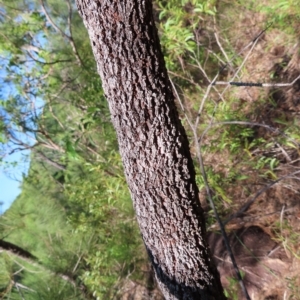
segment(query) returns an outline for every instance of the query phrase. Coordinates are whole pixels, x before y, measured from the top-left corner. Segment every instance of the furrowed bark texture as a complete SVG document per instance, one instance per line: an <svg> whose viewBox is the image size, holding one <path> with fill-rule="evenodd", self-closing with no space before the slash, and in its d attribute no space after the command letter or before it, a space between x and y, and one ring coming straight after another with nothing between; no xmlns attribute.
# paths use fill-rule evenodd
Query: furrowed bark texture
<svg viewBox="0 0 300 300"><path fill-rule="evenodd" d="M205 229L203 213L199 203L194 168L190 154L188 141L177 112L171 86L167 74L152 13L152 2L148 0L77 0L77 6L87 28L105 93L109 103L112 120L118 136L119 147L123 162L126 176L143 239L155 270L156 277L166 299L225 299L217 271L212 264L205 238Z"/></svg>

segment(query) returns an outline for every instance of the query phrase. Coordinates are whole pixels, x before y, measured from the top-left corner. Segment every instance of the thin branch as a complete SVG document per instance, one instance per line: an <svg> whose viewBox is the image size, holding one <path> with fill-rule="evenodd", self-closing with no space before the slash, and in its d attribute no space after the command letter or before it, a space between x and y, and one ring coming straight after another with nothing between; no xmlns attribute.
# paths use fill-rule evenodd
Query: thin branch
<svg viewBox="0 0 300 300"><path fill-rule="evenodd" d="M267 83L241 82L235 82L231 81L227 82L223 81L217 81L212 84L215 85L222 85L231 86L229 85L235 86L242 87L240 86L255 87L286 87L293 86L298 79L300 79L300 75L293 80L293 81L289 83Z"/></svg>
<svg viewBox="0 0 300 300"><path fill-rule="evenodd" d="M36 294L36 291L31 289L26 286L16 282L14 282L14 285L17 287L19 287L23 289L27 290L31 292L35 292Z"/></svg>
<svg viewBox="0 0 300 300"><path fill-rule="evenodd" d="M26 50L27 53L31 59L35 62L45 65L51 65L59 63L63 63L72 62L72 60L70 59L61 60L57 60L49 62L44 61L46 62L44 62L39 60L35 58L34 57L31 53L30 51Z"/></svg>
<svg viewBox="0 0 300 300"><path fill-rule="evenodd" d="M201 65L199 61L200 60L198 60L194 58L193 58L196 62L198 67L203 74L209 83L210 82L212 81L208 78L208 76L205 71L203 67ZM220 99L224 102L225 102L225 98L224 100L223 95L222 93L221 95L214 85L213 83L212 87L213 85L213 88L217 93ZM214 79L214 81L217 77L218 75L219 77L219 72ZM189 64L192 66L194 65Z"/></svg>
<svg viewBox="0 0 300 300"><path fill-rule="evenodd" d="M255 196L244 204L237 212L229 216L223 223L225 225L231 221L233 219L242 216L251 206L260 195L261 195L273 186L279 182L286 179L290 178L295 175L300 174L300 171L296 171L280 178L272 182L265 187L263 188L255 194Z"/></svg>
<svg viewBox="0 0 300 300"><path fill-rule="evenodd" d="M80 66L83 66L82 60L78 52L72 36L67 35L64 31L57 26L50 16L47 11L43 0L40 0L40 3L43 11L48 21L54 28L59 33L70 42L73 52L76 58L77 62ZM69 9L68 22L72 15L71 5L70 4L68 0L67 4ZM70 33L71 35L70 26L69 28Z"/></svg>
<svg viewBox="0 0 300 300"><path fill-rule="evenodd" d="M185 116L188 123L191 129L193 130L193 125L189 117L188 117L184 108L184 106L179 95L175 86L171 78L169 78L170 81L174 91L177 99Z"/></svg>
<svg viewBox="0 0 300 300"><path fill-rule="evenodd" d="M48 157L42 152L40 151L35 152L44 160L49 164L60 170L66 170L66 166L58 163L54 161Z"/></svg>
<svg viewBox="0 0 300 300"><path fill-rule="evenodd" d="M14 285L18 292L22 300L25 300L23 293L19 286L19 285L14 282Z"/></svg>
<svg viewBox="0 0 300 300"><path fill-rule="evenodd" d="M45 13L46 18L50 24L54 27L54 29L58 32L64 37L68 39L69 39L69 36L68 35L64 33L64 31L59 28L55 23L50 16L47 11L43 0L40 0L40 2L44 15Z"/></svg>
<svg viewBox="0 0 300 300"><path fill-rule="evenodd" d="M206 92L203 98L202 99L195 123L194 127L198 127L198 126L200 119L201 114L205 103L209 93L211 89L215 84L216 80L221 72L221 69L216 75L212 81L209 81L210 83L207 88ZM254 48L259 39L262 35L267 29L267 28L264 30L257 36L245 47L243 49L239 54L243 51L247 49L251 44L252 46L243 61L241 65L238 69L233 76L231 80L235 80L234 79L240 71L248 59ZM226 91L228 87L228 85L222 92L219 97L222 97ZM235 56L222 68L224 69L235 57ZM204 70L201 71L205 74ZM199 62L198 65L199 67Z"/></svg>
<svg viewBox="0 0 300 300"><path fill-rule="evenodd" d="M210 123L208 127L204 130L202 134L198 140L200 146L204 137L211 128L215 126L224 125L231 125L233 124L251 126L257 126L265 128L270 131L274 133L279 134L283 136L289 140L291 142L298 148L300 147L299 143L295 140L291 138L283 132L278 129L265 124L253 122L243 121L223 121L225 122L220 122Z"/></svg>
<svg viewBox="0 0 300 300"><path fill-rule="evenodd" d="M69 34L70 32L69 40L71 44L72 49L76 57L77 63L81 66L83 66L84 65L82 60L79 54L73 38L72 31L72 26L71 22L72 18L72 8L70 2L70 0L67 0L67 5L69 10L68 19L68 24Z"/></svg>
<svg viewBox="0 0 300 300"><path fill-rule="evenodd" d="M206 92L201 102L200 107L198 111L197 117L193 128L193 132L196 146L197 157L204 183L208 199L217 221L220 227L224 242L229 255L235 270L235 272L242 290L247 300L251 300L243 281L242 276L236 262L231 248L229 242L225 229L225 224L223 224L220 218L213 201L212 196L211 189L210 189L205 169L201 152L200 143L197 142L199 138L197 132L197 128L199 124L201 114L205 103L211 88L219 75L220 71L219 71L207 88ZM264 33L266 29L260 33L247 47L243 49L243 51L247 49L249 45L252 45L243 62L236 72L232 78L232 81L236 77L252 52L260 36ZM222 95L224 94L227 88L227 86L221 94ZM213 121L212 117L211 124Z"/></svg>
<svg viewBox="0 0 300 300"><path fill-rule="evenodd" d="M206 92L202 99L197 115L196 120L194 126L194 130L196 130L199 124L200 119L204 105L207 99L211 89L213 86L211 82L207 87ZM213 81L217 80L216 79L219 75L219 73L214 77Z"/></svg>
<svg viewBox="0 0 300 300"><path fill-rule="evenodd" d="M65 130L65 126L63 126L63 125L55 114L54 115L53 109L51 103L51 101L49 101L48 104L49 110L52 116L57 122L62 129Z"/></svg>
<svg viewBox="0 0 300 300"><path fill-rule="evenodd" d="M231 83L238 75L238 74L241 70L245 64L249 57L256 45L258 41L258 38L255 38L254 43L253 40L250 44L250 45L252 44L251 48L250 49L245 57L243 61L235 73L232 77L230 81ZM223 89L222 96L225 93L229 86L228 84L224 90ZM212 85L216 85L215 84L216 81L213 81L212 84Z"/></svg>
<svg viewBox="0 0 300 300"><path fill-rule="evenodd" d="M255 46L257 42L261 37L272 25L272 23L270 23L267 27L258 34L249 44L244 47L236 54L232 56L232 57L227 64L220 69L219 73L221 73L227 66L229 64L238 56L244 52L244 51L250 47L253 48L253 44ZM252 52L252 50L249 51Z"/></svg>
<svg viewBox="0 0 300 300"><path fill-rule="evenodd" d="M172 75L187 81L192 84L196 86L198 84L192 79L188 78L184 76L169 70L168 69L168 73ZM170 76L169 77L170 79Z"/></svg>
<svg viewBox="0 0 300 300"><path fill-rule="evenodd" d="M245 286L243 281L242 276L237 264L230 245L228 237L225 230L225 224L223 224L218 213L213 201L212 196L211 189L210 189L208 181L206 172L204 166L200 147L199 144L196 148L198 161L206 190L207 196L209 200L210 205L213 211L217 221L220 227L221 233L223 237L224 242L229 255L241 288L247 300L251 300L251 299ZM197 133L195 129L194 132L194 138L196 142L198 139Z"/></svg>
<svg viewBox="0 0 300 300"><path fill-rule="evenodd" d="M226 59L227 63L227 65L230 65L231 61L230 61L229 57L228 57L226 52L222 46L221 41L220 43L219 37L217 33L216 23L216 19L214 16L214 35L217 43L222 53Z"/></svg>

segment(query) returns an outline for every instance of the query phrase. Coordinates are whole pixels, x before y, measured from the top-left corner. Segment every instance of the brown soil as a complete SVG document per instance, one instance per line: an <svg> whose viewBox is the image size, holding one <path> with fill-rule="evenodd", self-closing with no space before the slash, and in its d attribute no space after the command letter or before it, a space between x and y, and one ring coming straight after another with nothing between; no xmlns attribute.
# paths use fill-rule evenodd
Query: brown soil
<svg viewBox="0 0 300 300"><path fill-rule="evenodd" d="M259 226L250 226L241 228L230 233L228 237L236 262L240 270L243 274L243 281L252 300L259 299L277 299L279 290L285 290L285 284L282 278L288 273L289 261L283 249L266 233ZM236 282L231 279L235 277L235 272L232 263L220 234L211 232L208 236L209 243L213 253L214 259L220 274L223 286L231 295L237 295L240 300L246 299Z"/></svg>

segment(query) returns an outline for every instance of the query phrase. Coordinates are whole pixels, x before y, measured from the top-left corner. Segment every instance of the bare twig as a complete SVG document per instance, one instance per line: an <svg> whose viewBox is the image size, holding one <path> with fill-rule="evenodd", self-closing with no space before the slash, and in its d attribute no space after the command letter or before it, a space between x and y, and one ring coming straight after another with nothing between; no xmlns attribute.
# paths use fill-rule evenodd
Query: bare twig
<svg viewBox="0 0 300 300"><path fill-rule="evenodd" d="M69 39L69 40L71 44L72 49L76 57L77 61L77 63L81 66L83 66L84 65L82 60L79 54L73 38L72 31L72 22L71 24L72 16L72 9L71 5L70 0L67 0L67 5L69 10L68 19L68 29L70 34Z"/></svg>
<svg viewBox="0 0 300 300"><path fill-rule="evenodd" d="M239 269L237 265L232 251L229 242L225 229L225 224L223 224L220 218L213 201L212 196L211 189L210 189L205 169L201 152L200 143L198 143L199 137L197 133L197 129L200 121L200 117L205 103L208 97L209 93L215 82L220 73L219 71L212 81L209 81L210 83L206 90L205 94L201 101L197 116L193 128L193 133L196 146L197 157L203 179L208 199L211 207L214 213L216 219L219 225L224 241L227 250L235 270L235 272L242 290L247 300L250 300L250 297L245 286ZM249 51L244 59L242 63L232 78L232 81L236 77L252 52L260 36L264 33L266 29L253 39L250 44L245 47L242 51L246 50L250 45L251 47ZM211 128L213 121L212 117L211 123L207 128ZM226 87L221 94L222 95L224 94L228 87ZM224 68L235 58L231 58L233 59L227 63ZM204 70L201 71L205 74Z"/></svg>
<svg viewBox="0 0 300 300"><path fill-rule="evenodd" d="M223 237L224 242L229 255L237 277L242 290L247 300L251 300L243 281L242 276L239 269L232 251L227 235L225 229L225 224L223 224L220 218L212 198L212 194L209 185L206 173L203 162L201 151L199 146L196 148L198 161L199 163L203 179L206 190L207 196L209 200L210 205L213 211L217 221L220 227L221 233ZM198 138L196 131L194 129L194 136L196 142Z"/></svg>
<svg viewBox="0 0 300 300"><path fill-rule="evenodd" d="M203 67L201 65L199 61L200 60L194 59L196 62L197 66L199 69L203 74L209 83L210 82L212 81L208 78L208 76L205 71ZM216 91L219 96L220 99L224 102L225 102L225 98L224 100L222 93L221 95L218 90L216 88L214 84L212 86L215 91ZM216 79L219 74L220 73L218 73L215 78L214 80Z"/></svg>
<svg viewBox="0 0 300 300"><path fill-rule="evenodd" d="M68 21L70 36L66 34L63 30L58 27L52 19L48 12L46 8L43 0L40 0L41 6L44 13L48 21L54 28L54 29L62 35L62 37L66 38L70 43L74 54L76 58L77 63L81 66L83 66L82 60L78 52L72 36L71 34L72 32L71 27L72 9L72 8L69 1L67 1L67 3L69 11L68 17Z"/></svg>
<svg viewBox="0 0 300 300"><path fill-rule="evenodd" d="M71 59L59 60L51 61L49 62L45 61L41 61L35 58L30 51L26 50L26 51L29 56L33 61L43 65L53 65L59 63L69 63L73 61Z"/></svg>
<svg viewBox="0 0 300 300"><path fill-rule="evenodd" d="M298 79L300 79L300 75L293 80L293 81L289 83L263 83L245 82L235 82L231 81L227 82L223 81L217 81L212 84L214 85L223 85L230 86L230 85L234 86L238 86L257 87L288 87L293 86Z"/></svg>
<svg viewBox="0 0 300 300"><path fill-rule="evenodd" d="M272 23L270 23L267 27L258 34L251 42L241 49L241 51L240 51L231 58L228 63L231 63L235 58L241 54L250 47L253 48L253 45L256 45L257 42L261 37L272 25ZM223 71L227 66L227 64L224 66L223 66L219 72ZM252 52L252 50L249 51Z"/></svg>
<svg viewBox="0 0 300 300"><path fill-rule="evenodd" d="M245 57L243 61L235 73L232 77L230 81L230 82L234 82L233 81L238 75L238 74L241 70L245 64L253 50L256 45L258 41L258 39L257 37L253 43L253 41L249 44L252 45L250 49ZM223 89L222 96L225 93L229 86L228 84L224 90ZM213 80L212 85L215 85L215 81L214 82Z"/></svg>
<svg viewBox="0 0 300 300"><path fill-rule="evenodd" d="M190 119L186 113L185 109L180 97L174 84L171 78L169 78L170 81L174 91L177 99L185 116L186 119L191 129L193 130L193 125Z"/></svg>
<svg viewBox="0 0 300 300"><path fill-rule="evenodd" d="M265 124L255 122L241 121L223 121L225 122L220 122L210 123L204 131L198 140L198 141L201 146L201 143L204 137L207 133L213 126L224 125L231 125L233 124L251 126L257 126L265 128L270 131L274 133L279 134L283 136L289 140L290 142L294 144L296 148L300 148L298 147L300 146L298 142L290 137L286 134L278 129Z"/></svg>
<svg viewBox="0 0 300 300"><path fill-rule="evenodd" d="M198 127L200 119L204 105L207 99L211 89L213 85L211 84L209 84L207 88L206 92L202 99L197 115L196 120L194 124L194 129L195 131ZM220 74L217 74L213 80L215 80L218 76Z"/></svg>
<svg viewBox="0 0 300 300"><path fill-rule="evenodd" d="M217 33L216 23L216 19L214 16L214 35L217 43L222 53L226 59L227 63L227 65L230 65L231 62L228 56L227 55L226 51L224 50L221 43L219 39L219 35Z"/></svg>
<svg viewBox="0 0 300 300"><path fill-rule="evenodd" d="M51 165L60 170L66 170L66 166L61 164L54 161L48 157L41 151L37 151L36 153L45 161L50 165Z"/></svg>
<svg viewBox="0 0 300 300"><path fill-rule="evenodd" d="M233 219L241 216L248 210L258 197L268 190L273 186L279 182L286 179L290 178L295 175L300 174L300 171L296 171L280 178L272 182L265 187L263 188L255 194L255 196L246 203L235 213L228 217L229 218L222 222L225 225L231 221Z"/></svg>

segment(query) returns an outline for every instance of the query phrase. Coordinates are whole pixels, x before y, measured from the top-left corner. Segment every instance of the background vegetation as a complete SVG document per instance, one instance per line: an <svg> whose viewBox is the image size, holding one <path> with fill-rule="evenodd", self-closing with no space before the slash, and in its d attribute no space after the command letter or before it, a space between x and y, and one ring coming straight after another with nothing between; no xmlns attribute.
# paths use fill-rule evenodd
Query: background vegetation
<svg viewBox="0 0 300 300"><path fill-rule="evenodd" d="M21 193L7 212L0 217L0 298L7 299L140 299L160 299L137 227L118 152L118 146L86 33L73 1L41 0L2 0L0 8L0 44L2 89L0 93L0 139L1 167L12 173L15 164L7 164L7 157L13 153L30 149L30 168L23 180ZM162 1L158 0L153 3L165 58L183 122L190 137L191 150L198 173L199 197L206 214L209 232L220 230L212 208L208 203L205 188L209 184L213 201L230 236L244 228L258 228L250 237L261 237L261 228L273 244L271 251L278 248L281 254L271 259L271 254L252 252L255 262L242 269L251 291L251 281L246 272L259 262L265 271L255 271L268 284L268 291L260 290L253 299L278 299L266 297L290 297L284 299L298 299L299 273L299 142L300 80L285 88L232 87L211 84L216 81L292 82L300 73L299 33L300 9L296 1L222 1L178 0ZM241 299L235 274L216 261L229 299ZM240 263L244 267L245 256L249 257L250 248L244 245ZM264 237L265 244L256 243L256 248L263 249L268 242ZM275 272L267 263L278 266ZM217 247L212 247L216 258Z"/></svg>

